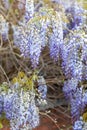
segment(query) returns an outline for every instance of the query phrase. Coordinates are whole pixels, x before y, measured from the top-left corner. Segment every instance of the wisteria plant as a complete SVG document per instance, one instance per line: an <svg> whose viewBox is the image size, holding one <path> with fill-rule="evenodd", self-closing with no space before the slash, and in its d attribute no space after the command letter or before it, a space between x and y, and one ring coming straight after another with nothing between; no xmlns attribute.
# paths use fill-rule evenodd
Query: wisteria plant
<svg viewBox="0 0 87 130"><path fill-rule="evenodd" d="M54 60L55 64L61 60L61 67L63 71L65 77L63 89L66 98L69 102L71 107L71 113L73 125L73 130L83 130L84 122L82 118L82 115L87 104L87 93L84 88L84 85L87 81L87 12L84 8L79 5L77 1L73 0L72 1L68 0L66 3L62 0L49 0L46 2L45 0L39 1L41 5L38 5L36 1L32 0L24 0L20 1L16 0L1 0L0 5L0 30L1 46L3 41L11 41L11 44L16 45L14 46L20 49L21 57L30 59L33 72L31 77L26 76L26 74L20 71L17 76L10 81L10 83L2 83L0 86L0 116L6 115L4 116L9 120L10 124L11 130L30 130L35 127L39 125L39 110L36 104L36 97L39 103L46 103L47 87L44 77L37 74L36 69L38 73L38 67L41 55L43 50L48 47L51 60ZM61 7L57 9L51 7L49 3L56 3ZM36 81L38 85L38 89L35 86ZM6 15L3 15L5 11ZM13 31L10 33L10 29Z"/></svg>

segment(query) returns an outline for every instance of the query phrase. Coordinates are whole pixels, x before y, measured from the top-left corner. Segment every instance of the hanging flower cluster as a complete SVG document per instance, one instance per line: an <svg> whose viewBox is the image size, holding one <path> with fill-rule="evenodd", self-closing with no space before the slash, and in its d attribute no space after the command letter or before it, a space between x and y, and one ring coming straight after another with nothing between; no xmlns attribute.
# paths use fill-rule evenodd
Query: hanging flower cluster
<svg viewBox="0 0 87 130"><path fill-rule="evenodd" d="M25 16L26 22L30 20L29 19L33 17L34 11L34 0L26 0L25 7L26 13L25 11Z"/></svg>
<svg viewBox="0 0 87 130"><path fill-rule="evenodd" d="M44 76L39 76L38 79L38 90L39 96L38 100L39 104L46 104L47 90L47 86L44 78L42 77Z"/></svg>
<svg viewBox="0 0 87 130"><path fill-rule="evenodd" d="M67 33L64 38L65 43L64 46L62 57L62 67L65 75L67 79L64 84L63 90L65 94L65 95L69 101L71 106L71 114L74 124L73 130L82 130L83 126L83 120L80 121L80 117L83 112L84 109L87 104L84 99L86 99L86 92L84 92L84 87L80 84L82 84L82 81L86 81L87 67L85 66L87 66L86 62L87 58L85 60L85 58L87 54L87 50L86 46L87 44L86 37L86 30L83 28L86 27L87 30L87 26L85 26L85 20L83 17L84 16L83 14L84 10L80 8L75 4L75 5L66 9L67 15L68 13L70 14L69 17L68 16L70 22L67 26L68 31L66 31Z"/></svg>
<svg viewBox="0 0 87 130"><path fill-rule="evenodd" d="M2 14L0 14L0 35L1 39L5 41L6 40L8 39L8 34L9 26L5 19L4 18Z"/></svg>
<svg viewBox="0 0 87 130"><path fill-rule="evenodd" d="M39 125L39 110L35 103L35 92L34 88L33 83L37 76L35 76L35 75L29 78L22 72L19 72L17 77L13 78L11 85L9 87L7 83L3 83L0 87L0 117L3 113L4 112L6 117L10 122L11 130L19 130L30 129L34 128Z"/></svg>

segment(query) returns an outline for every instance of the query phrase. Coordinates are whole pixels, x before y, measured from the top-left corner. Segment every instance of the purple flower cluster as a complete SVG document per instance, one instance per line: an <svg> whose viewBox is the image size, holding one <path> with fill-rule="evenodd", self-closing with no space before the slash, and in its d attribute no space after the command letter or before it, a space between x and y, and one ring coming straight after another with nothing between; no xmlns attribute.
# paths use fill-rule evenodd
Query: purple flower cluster
<svg viewBox="0 0 87 130"><path fill-rule="evenodd" d="M4 100L3 95L0 95L0 117L1 117L3 110L3 106Z"/></svg>
<svg viewBox="0 0 87 130"><path fill-rule="evenodd" d="M52 35L50 37L49 43L50 51L50 55L53 60L54 58L54 61L58 61L60 54L61 47L63 43L63 33L62 22L60 16L58 16L58 19L54 17L52 19Z"/></svg>
<svg viewBox="0 0 87 130"><path fill-rule="evenodd" d="M66 13L70 22L67 26L70 30L73 29L74 29L78 26L80 26L83 22L83 14L84 10L76 3L75 3L70 6L70 7L66 9Z"/></svg>
<svg viewBox="0 0 87 130"><path fill-rule="evenodd" d="M32 130L32 128L34 128L39 125L39 111L37 107L36 108L35 99L35 94L34 92L29 90L30 91L24 91L21 87L20 89L20 85L16 85L18 86L16 88L15 85L11 86L11 88L5 85L8 85L3 83L0 87L0 95L1 93L0 98L0 117L2 114L2 112L4 112L6 116L6 117L10 122L10 124L11 130L28 130L30 128Z"/></svg>
<svg viewBox="0 0 87 130"><path fill-rule="evenodd" d="M25 92L22 90L20 90L20 92L14 94L14 97L12 109L12 116L10 120L11 130L16 130L23 129L23 130L27 128L28 126L28 130L30 128L35 128L38 124L39 126L39 112L37 106L36 108L34 97L35 99L35 95L34 93L29 91L30 92Z"/></svg>
<svg viewBox="0 0 87 130"><path fill-rule="evenodd" d="M71 110L71 115L73 119L74 120L75 120L79 119L80 115L84 108L84 105L82 101L83 94L82 93L82 86L81 88L77 88L76 91L77 92L74 92L70 98Z"/></svg>
<svg viewBox="0 0 87 130"><path fill-rule="evenodd" d="M30 38L28 42L30 42L29 45L30 43L29 47L30 57L33 69L34 68L36 68L39 63L39 60L41 52L42 46L41 48L42 42L40 38L40 36L36 30L34 30L33 34L33 38L30 34L29 36Z"/></svg>
<svg viewBox="0 0 87 130"><path fill-rule="evenodd" d="M32 129L33 128L34 128L39 125L39 111L35 104L35 99L34 101L35 95L34 93L31 93L31 97L28 108L28 121Z"/></svg>
<svg viewBox="0 0 87 130"><path fill-rule="evenodd" d="M38 91L40 94L42 99L46 99L47 93L47 85L41 85L38 87Z"/></svg>
<svg viewBox="0 0 87 130"><path fill-rule="evenodd" d="M81 86L82 87L78 87L78 80L76 79L72 79L67 81L64 83L63 91L70 104L71 108L71 114L73 121L75 121L79 120L81 114L84 110L84 109L87 104L87 92L84 92L83 94L83 87Z"/></svg>
<svg viewBox="0 0 87 130"><path fill-rule="evenodd" d="M40 95L40 99L45 100L46 100L47 94L47 86L44 78L42 77L44 76L40 76L40 78L38 80L38 91Z"/></svg>
<svg viewBox="0 0 87 130"><path fill-rule="evenodd" d="M86 64L84 64L84 60L86 59L86 51L87 53L86 49L87 50L86 46L85 37L82 37L81 34L81 28L78 27L75 31L74 30L72 35L72 32L70 35L69 33L68 40L66 37L65 41L66 43L63 48L62 55L62 66L64 73L68 80L68 78L76 78L80 81L82 80L83 76L83 72L84 68L82 67Z"/></svg>
<svg viewBox="0 0 87 130"><path fill-rule="evenodd" d="M63 91L65 95L66 98L69 99L70 99L73 93L77 91L76 90L78 85L78 80L73 78L72 79L68 79L70 80L64 82Z"/></svg>
<svg viewBox="0 0 87 130"><path fill-rule="evenodd" d="M27 23L31 17L32 19L34 12L34 0L26 0L25 9L25 19Z"/></svg>
<svg viewBox="0 0 87 130"><path fill-rule="evenodd" d="M4 98L4 102L3 106L5 114L6 114L6 118L10 120L12 117L12 112L13 102L13 98L14 94L11 92L7 92L9 93L5 95Z"/></svg>
<svg viewBox="0 0 87 130"><path fill-rule="evenodd" d="M14 38L14 44L18 47L19 47L21 52L24 57L30 57L30 58L32 65L33 68L36 68L39 63L39 59L41 52L42 45L42 41L39 34L39 30L36 30L38 29L31 27L34 29L27 30L29 29L24 30L24 28L19 26L15 27L17 26L13 26L14 32L14 36L13 34Z"/></svg>
<svg viewBox="0 0 87 130"><path fill-rule="evenodd" d="M82 119L75 121L73 128L73 130L83 130L83 127L84 123Z"/></svg>
<svg viewBox="0 0 87 130"><path fill-rule="evenodd" d="M21 52L24 57L29 57L29 49L28 40L25 32L24 31L23 27L17 26L13 26L14 34L13 32L14 44L18 47L19 47Z"/></svg>
<svg viewBox="0 0 87 130"><path fill-rule="evenodd" d="M6 41L8 38L8 31L9 29L8 24L2 15L0 13L0 35L1 35L3 40Z"/></svg>

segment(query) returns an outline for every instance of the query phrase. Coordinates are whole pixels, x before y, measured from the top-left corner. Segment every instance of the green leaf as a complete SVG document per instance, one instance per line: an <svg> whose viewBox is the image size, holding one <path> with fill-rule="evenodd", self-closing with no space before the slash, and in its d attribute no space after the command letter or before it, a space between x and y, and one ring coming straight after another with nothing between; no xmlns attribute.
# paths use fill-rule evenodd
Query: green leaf
<svg viewBox="0 0 87 130"><path fill-rule="evenodd" d="M9 0L9 3L13 3L14 0Z"/></svg>
<svg viewBox="0 0 87 130"><path fill-rule="evenodd" d="M0 129L4 128L3 127L3 125L0 121Z"/></svg>

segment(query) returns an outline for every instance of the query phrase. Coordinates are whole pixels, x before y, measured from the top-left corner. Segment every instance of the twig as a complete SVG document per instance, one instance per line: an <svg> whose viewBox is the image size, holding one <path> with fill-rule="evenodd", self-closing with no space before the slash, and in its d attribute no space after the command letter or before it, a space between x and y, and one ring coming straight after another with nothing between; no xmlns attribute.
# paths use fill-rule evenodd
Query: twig
<svg viewBox="0 0 87 130"><path fill-rule="evenodd" d="M46 114L50 112L40 112L41 115L46 116L50 119L51 119L52 123L53 121L54 123L57 127L59 130L60 130L59 124L58 126L56 119L55 121L50 115Z"/></svg>
<svg viewBox="0 0 87 130"><path fill-rule="evenodd" d="M0 64L0 68L4 74L10 86L10 82L8 77L5 71L1 65Z"/></svg>

